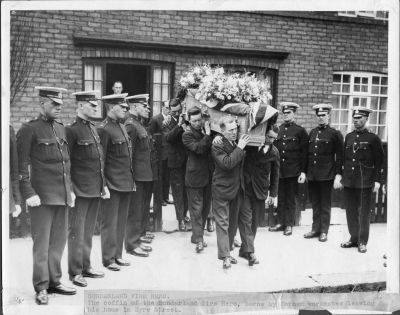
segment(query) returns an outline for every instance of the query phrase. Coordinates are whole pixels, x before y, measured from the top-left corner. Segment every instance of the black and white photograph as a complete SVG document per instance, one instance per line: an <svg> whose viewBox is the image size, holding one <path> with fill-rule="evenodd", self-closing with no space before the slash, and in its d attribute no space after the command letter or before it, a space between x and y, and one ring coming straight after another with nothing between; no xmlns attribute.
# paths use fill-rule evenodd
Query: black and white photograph
<svg viewBox="0 0 400 315"><path fill-rule="evenodd" d="M395 0L377 1L264 1L153 1L2 1L1 6L2 236L2 308L3 314L161 314L297 314L301 311L323 311L333 314L390 314L400 310L399 127L399 2Z"/></svg>

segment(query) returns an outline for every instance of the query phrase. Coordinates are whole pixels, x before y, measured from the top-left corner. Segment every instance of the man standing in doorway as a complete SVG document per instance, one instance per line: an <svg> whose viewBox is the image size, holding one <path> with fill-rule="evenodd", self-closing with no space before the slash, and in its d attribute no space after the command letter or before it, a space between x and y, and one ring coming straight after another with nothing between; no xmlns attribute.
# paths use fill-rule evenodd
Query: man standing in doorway
<svg viewBox="0 0 400 315"><path fill-rule="evenodd" d="M288 236L292 234L292 228L295 223L296 197L298 183L304 183L306 179L307 152L308 138L306 130L295 123L295 114L300 105L290 102L281 102L284 123L280 126L278 136L275 145L279 151L280 161L280 176L278 192L278 207L279 223L268 230L273 231L284 231L284 235Z"/></svg>
<svg viewBox="0 0 400 315"><path fill-rule="evenodd" d="M344 145L344 161L343 178L342 183L344 187L344 191L346 206L346 213L348 228L350 235L350 241L341 244L342 248L358 247L359 253L365 253L367 250L366 246L368 241L369 235L370 216L373 192L378 193L382 180L382 169L384 157L384 153L381 140L378 136L367 129L366 124L372 110L361 106L357 106L353 108L353 122L355 130L346 135Z"/></svg>
<svg viewBox="0 0 400 315"><path fill-rule="evenodd" d="M102 97L107 109L107 118L99 126L98 131L103 148L105 159L105 166L104 171L106 182L110 192L110 198L103 201L101 207L101 219L102 217L101 232L102 262L105 267L113 271L119 271L121 266L128 266L131 264L122 258L122 251L128 210L130 204L131 194L135 189L132 162L132 149L131 142L124 126L121 122L125 117L129 107L126 103L125 98L128 94L115 94Z"/></svg>
<svg viewBox="0 0 400 315"><path fill-rule="evenodd" d="M113 84L112 91L113 89L113 94L121 94L123 90L123 86L121 81L117 81Z"/></svg>
<svg viewBox="0 0 400 315"><path fill-rule="evenodd" d="M93 269L90 261L90 257L92 246L92 239L101 199L107 199L111 196L106 185L104 174L104 157L98 134L94 125L89 119L94 118L98 108L97 97L98 91L85 91L73 93L76 98L77 110L77 116L75 121L66 127L68 144L71 157L71 175L74 191L77 197L75 203L75 208L71 208L69 214L68 257L68 268L70 279L76 286L86 287L87 283L84 277L96 278L100 278L104 277L104 273Z"/></svg>
<svg viewBox="0 0 400 315"><path fill-rule="evenodd" d="M70 162L65 127L58 121L63 103L62 96L67 90L62 88L46 87L34 87L39 91L40 115L24 124L17 134L17 144L19 164L19 174L21 193L29 208L31 219L31 230L33 242L33 285L36 292L36 304L48 304L48 293L55 293L69 295L76 294L76 290L63 285L60 281L62 275L61 266L61 260L67 239L67 216L68 206L74 207L75 195L72 190L70 175Z"/></svg>
<svg viewBox="0 0 400 315"><path fill-rule="evenodd" d="M304 235L305 238L311 238L318 237L321 242L327 241L327 234L329 229L331 213L331 203L332 185L336 189L341 187L343 156L343 137L339 131L329 126L330 112L333 106L329 104L318 104L313 106L318 122L318 127L311 130L308 148L308 165L307 169L308 189L310 200L312 204L313 216L312 230Z"/></svg>

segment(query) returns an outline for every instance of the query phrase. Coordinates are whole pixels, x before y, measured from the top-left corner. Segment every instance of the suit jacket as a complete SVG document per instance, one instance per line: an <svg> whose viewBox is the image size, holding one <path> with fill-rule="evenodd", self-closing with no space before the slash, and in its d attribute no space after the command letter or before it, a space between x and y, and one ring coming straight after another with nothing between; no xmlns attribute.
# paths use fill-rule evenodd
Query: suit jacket
<svg viewBox="0 0 400 315"><path fill-rule="evenodd" d="M145 128L136 116L131 114L126 121L125 124L127 132L132 142L132 161L134 177L135 181L152 181L153 179L151 163L151 141L152 141Z"/></svg>
<svg viewBox="0 0 400 315"><path fill-rule="evenodd" d="M319 126L311 130L308 148L308 158L307 179L313 181L325 181L334 179L336 174L342 174L343 156L343 136L339 131L329 126Z"/></svg>
<svg viewBox="0 0 400 315"><path fill-rule="evenodd" d="M21 205L21 198L19 186L18 158L17 149L16 138L14 130L10 124L9 130L10 128L10 169L9 192L9 213L15 212L15 205Z"/></svg>
<svg viewBox="0 0 400 315"><path fill-rule="evenodd" d="M234 146L224 137L222 137L222 144L212 144L212 157L215 163L215 168L212 180L212 190L213 196L223 200L233 200L237 194L240 187L244 188L242 171L245 152L236 146Z"/></svg>
<svg viewBox="0 0 400 315"><path fill-rule="evenodd" d="M162 150L161 154L162 160L166 160L168 157L168 143L166 139L166 134L170 129L168 125L163 125L164 117L161 112L151 118L149 123L148 126L148 131L152 137L156 133L162 134Z"/></svg>
<svg viewBox="0 0 400 315"><path fill-rule="evenodd" d="M383 168L384 152L380 138L375 134L366 129L360 131L353 131L346 135L344 146L344 166L342 183L345 187L354 188L370 188L374 186L374 182L383 183Z"/></svg>
<svg viewBox="0 0 400 315"><path fill-rule="evenodd" d="M183 133L182 137L182 141L187 150L187 155L188 155L186 167L185 185L188 187L197 188L203 187L209 184L212 176L213 164L211 156L211 137L191 127L190 130Z"/></svg>
<svg viewBox="0 0 400 315"><path fill-rule="evenodd" d="M279 180L279 169L280 165L279 158L279 153L275 146L270 145L268 150L265 154L262 147L260 148L256 147L247 147L243 170L245 187L252 186L257 199L264 200L268 197L268 191L271 197L275 197L277 196Z"/></svg>
<svg viewBox="0 0 400 315"><path fill-rule="evenodd" d="M168 149L168 168L179 168L184 166L186 162L187 156L185 147L182 142L182 135L184 131L182 127L178 125L176 121L172 118L171 120L170 129L166 134L166 139L169 144Z"/></svg>
<svg viewBox="0 0 400 315"><path fill-rule="evenodd" d="M35 195L39 196L42 204L47 205L71 205L72 201L71 196L72 187L70 175L70 160L69 151L67 143L65 127L59 122L55 120L49 120L45 115L42 115L22 125L21 129L17 132L17 144L18 152L20 188L22 196L25 200Z"/></svg>

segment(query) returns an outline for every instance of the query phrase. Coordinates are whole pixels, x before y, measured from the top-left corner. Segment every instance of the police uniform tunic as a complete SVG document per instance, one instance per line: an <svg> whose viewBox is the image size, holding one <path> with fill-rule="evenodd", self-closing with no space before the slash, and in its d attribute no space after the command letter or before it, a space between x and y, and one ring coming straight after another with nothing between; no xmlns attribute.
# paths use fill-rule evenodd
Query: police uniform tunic
<svg viewBox="0 0 400 315"><path fill-rule="evenodd" d="M344 166L342 184L343 182L346 204L346 213L349 232L351 236L350 241L359 244L367 244L369 235L369 226L372 196L372 190L375 182L382 183L382 169L384 154L380 138L375 134L366 129L359 131L356 130L348 134L345 138Z"/></svg>
<svg viewBox="0 0 400 315"><path fill-rule="evenodd" d="M331 205L331 197L333 182L336 174L342 175L343 155L343 137L339 131L327 125L322 125L311 130L308 148L308 159L307 176L310 200L312 204L313 212L313 218L312 231L319 233L327 233L330 225Z"/></svg>
<svg viewBox="0 0 400 315"><path fill-rule="evenodd" d="M41 201L41 205L37 207L30 207L32 237L33 241L33 284L36 292L60 285L61 274L61 259L67 238L67 206L72 204L71 194L70 161L64 125L57 121L42 115L22 125L17 135L17 144L18 152L21 195L25 200L33 196L38 195Z"/></svg>
<svg viewBox="0 0 400 315"><path fill-rule="evenodd" d="M295 211L296 205L295 200L297 188L297 179L301 172L306 173L308 136L306 130L302 127L293 122L289 123L285 123L280 126L277 138L274 144L279 151L280 161L280 165L278 197L278 206L279 222L284 226L293 226L295 222Z"/></svg>
<svg viewBox="0 0 400 315"><path fill-rule="evenodd" d="M151 161L151 149L152 141L146 129L135 115L130 115L125 124L127 132L132 142L133 151L132 158L132 162L136 187L136 191L132 193L130 205L128 212L127 224L125 234L125 248L127 252L131 251L140 246L140 237L146 234L147 225L149 220L150 212L150 203L153 190L153 179Z"/></svg>
<svg viewBox="0 0 400 315"><path fill-rule="evenodd" d="M71 177L75 194L76 195L75 208L71 209L69 215L68 258L68 266L70 276L79 275L91 268L90 260L90 256L92 245L92 238L97 218L98 211L100 207L101 195L104 189L105 184L104 169L104 160L103 151L97 131L93 123L78 116L74 122L66 127L68 144L71 157Z"/></svg>
<svg viewBox="0 0 400 315"><path fill-rule="evenodd" d="M110 199L102 200L101 209L102 222L101 229L101 235L102 255L103 265L107 266L115 262L116 259L122 258L122 249L127 216L131 195L135 188L132 163L132 146L124 125L108 116L105 121L99 125L98 131L101 143L103 147L105 159L105 167L104 172L107 185L110 191Z"/></svg>

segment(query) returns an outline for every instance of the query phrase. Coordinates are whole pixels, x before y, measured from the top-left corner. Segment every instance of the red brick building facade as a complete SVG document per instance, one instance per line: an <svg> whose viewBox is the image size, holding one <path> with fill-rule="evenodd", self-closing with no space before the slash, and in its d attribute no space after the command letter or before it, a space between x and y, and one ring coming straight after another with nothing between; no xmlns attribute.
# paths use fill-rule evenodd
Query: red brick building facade
<svg viewBox="0 0 400 315"><path fill-rule="evenodd" d="M387 137L386 125L388 54L388 26L386 20L359 16L341 16L336 12L272 12L122 11L109 11L14 11L11 16L11 43L16 40L15 27L28 19L31 34L28 46L33 47L31 57L33 66L29 75L27 87L18 93L11 108L11 123L17 130L23 121L36 115L38 111L38 98L33 86L46 85L67 88L70 93L66 95L62 121L68 122L75 117L75 107L71 93L84 89L100 89L102 95L109 94L114 81L119 80L124 83L124 91L130 94L149 93L154 113L159 112L160 101L176 96L180 75L195 63L206 63L225 66L231 69L256 72L271 78L275 106L281 101L293 101L301 105L297 121L309 130L315 123L312 105L322 102L332 102L336 110L332 118L332 124L346 133L351 127L349 108L355 103L376 109L376 116L371 117L371 126L385 141Z"/></svg>

